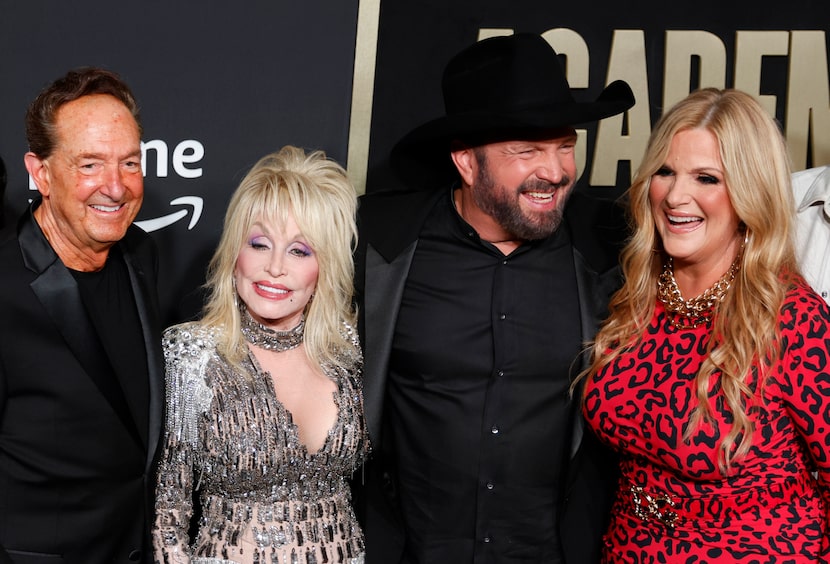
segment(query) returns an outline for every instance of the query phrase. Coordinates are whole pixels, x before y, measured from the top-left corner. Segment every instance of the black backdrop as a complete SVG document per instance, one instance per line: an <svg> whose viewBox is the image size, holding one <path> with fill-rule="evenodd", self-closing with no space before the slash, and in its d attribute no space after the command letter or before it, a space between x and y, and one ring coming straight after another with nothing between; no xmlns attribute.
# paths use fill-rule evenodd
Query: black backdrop
<svg viewBox="0 0 830 564"><path fill-rule="evenodd" d="M650 127L665 106L697 86L740 87L758 95L784 126L796 170L830 162L830 93L827 33L830 22L830 1L794 0L770 8L753 1L700 0L683 4L644 0L637 2L552 2L541 0L309 0L291 3L286 0L141 2L128 5L100 0L0 0L0 154L8 167L7 215L18 216L33 195L21 160L26 148L22 118L27 104L43 86L72 67L97 64L120 72L134 89L142 108L145 149L145 204L138 218L158 242L162 253L162 303L168 324L196 314L205 265L217 241L227 200L244 173L259 157L286 144L322 149L348 167L359 192L399 188L385 161L392 144L411 128L442 113L439 79L443 66L451 55L482 36L523 31L543 33L560 53L578 98L593 99L611 79L624 78L633 86L638 104L625 116L588 129L582 134L580 188L610 198L623 192L644 147Z"/></svg>

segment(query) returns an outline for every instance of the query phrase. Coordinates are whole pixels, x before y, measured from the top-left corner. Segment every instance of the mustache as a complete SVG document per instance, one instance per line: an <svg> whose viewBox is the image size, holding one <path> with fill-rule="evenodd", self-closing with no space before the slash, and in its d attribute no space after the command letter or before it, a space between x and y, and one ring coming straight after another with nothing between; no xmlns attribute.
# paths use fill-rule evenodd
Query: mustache
<svg viewBox="0 0 830 564"><path fill-rule="evenodd" d="M559 182L550 182L545 180L537 179L529 180L521 184L518 189L518 192L552 192L558 189L567 188L571 185L572 180L569 176L564 175Z"/></svg>

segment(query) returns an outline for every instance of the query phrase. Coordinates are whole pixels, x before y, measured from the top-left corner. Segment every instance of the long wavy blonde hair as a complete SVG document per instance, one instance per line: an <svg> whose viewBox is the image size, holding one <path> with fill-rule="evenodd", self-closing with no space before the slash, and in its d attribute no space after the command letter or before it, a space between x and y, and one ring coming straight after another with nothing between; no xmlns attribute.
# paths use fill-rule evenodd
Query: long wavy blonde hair
<svg viewBox="0 0 830 564"><path fill-rule="evenodd" d="M243 179L231 198L226 214L222 236L209 266L206 286L209 292L202 321L207 326L221 328L217 348L231 363L238 364L247 353L233 280L238 254L254 221L266 220L282 229L291 214L313 250L319 264L319 274L313 300L306 306L304 343L307 356L315 363L340 362L355 357L356 349L352 339L344 330L344 322L355 326L355 312L353 306L353 283L354 267L352 255L357 236L355 218L357 196L345 170L321 151L305 152L297 147L285 146L280 151L267 155L258 161Z"/></svg>
<svg viewBox="0 0 830 564"><path fill-rule="evenodd" d="M625 282L609 303L610 313L594 340L590 366L580 377L593 376L641 339L654 312L658 277L666 260L649 201L649 190L652 177L665 162L673 136L683 130L706 129L717 139L730 201L746 232L739 273L732 287L716 310L706 356L696 377L696 404L683 437L687 441L702 422L713 420L708 391L711 378L718 373L726 404L733 417L733 423L719 446L718 461L721 474L728 475L732 462L746 455L752 443L753 427L747 412L748 402L760 397L764 380L779 356L777 317L791 279L798 274L793 243L794 207L791 189L789 156L779 126L751 96L738 90L708 88L694 92L669 110L657 123L651 135L642 163L628 192L632 236L622 252L621 261ZM757 371L759 386L754 391L747 382L748 375Z"/></svg>

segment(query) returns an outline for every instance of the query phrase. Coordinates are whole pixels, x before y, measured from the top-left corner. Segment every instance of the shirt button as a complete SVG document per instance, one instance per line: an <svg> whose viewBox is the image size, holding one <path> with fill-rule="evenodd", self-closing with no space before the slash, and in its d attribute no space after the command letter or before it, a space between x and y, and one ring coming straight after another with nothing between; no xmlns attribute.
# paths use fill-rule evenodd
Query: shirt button
<svg viewBox="0 0 830 564"><path fill-rule="evenodd" d="M500 320L505 320L506 318L506 314L502 313L500 316Z"/></svg>
<svg viewBox="0 0 830 564"><path fill-rule="evenodd" d="M497 434L499 433L499 429L497 425L493 425L491 429L491 433L493 434Z"/></svg>
<svg viewBox="0 0 830 564"><path fill-rule="evenodd" d="M128 558L130 561L137 562L141 560L142 556L142 552L139 550L134 550L129 554Z"/></svg>
<svg viewBox="0 0 830 564"><path fill-rule="evenodd" d="M497 374L499 377L503 377L504 376L504 372L503 370L499 370Z"/></svg>
<svg viewBox="0 0 830 564"><path fill-rule="evenodd" d="M489 543L491 542L491 538L489 536L485 536L483 540L484 543Z"/></svg>
<svg viewBox="0 0 830 564"><path fill-rule="evenodd" d="M494 488L494 484L492 482L488 482L486 485L486 488L489 490L493 490Z"/></svg>

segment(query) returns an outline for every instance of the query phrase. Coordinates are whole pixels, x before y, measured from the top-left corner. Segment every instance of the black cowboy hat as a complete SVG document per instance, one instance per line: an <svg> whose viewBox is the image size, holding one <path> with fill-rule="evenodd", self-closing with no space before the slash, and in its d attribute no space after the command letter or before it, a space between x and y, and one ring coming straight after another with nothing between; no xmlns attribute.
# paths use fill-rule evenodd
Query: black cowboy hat
<svg viewBox="0 0 830 564"><path fill-rule="evenodd" d="M611 82L594 102L578 102L574 98L556 53L544 38L536 34L520 33L484 39L463 50L450 60L443 73L442 88L446 115L423 124L405 135L394 147L391 154L391 165L405 178L453 178L454 170L450 157L450 142L458 140L472 146L500 140L529 138L543 136L547 131L597 120L621 113L634 105L635 99L630 87L623 81Z"/></svg>

